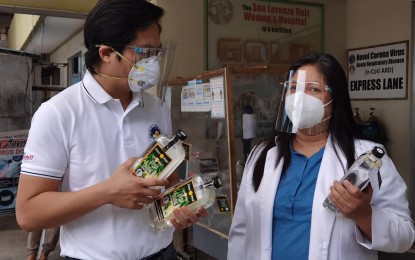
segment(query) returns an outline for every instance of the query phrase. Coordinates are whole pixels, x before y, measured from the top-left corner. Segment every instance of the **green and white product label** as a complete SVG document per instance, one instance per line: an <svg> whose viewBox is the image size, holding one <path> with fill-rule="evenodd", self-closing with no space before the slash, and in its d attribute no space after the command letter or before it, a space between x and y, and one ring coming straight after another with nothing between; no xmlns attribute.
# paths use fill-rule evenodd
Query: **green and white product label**
<svg viewBox="0 0 415 260"><path fill-rule="evenodd" d="M163 150L157 142L147 152L143 157L138 164L133 167L133 173L137 176L145 178L151 177L156 179L172 160Z"/></svg>
<svg viewBox="0 0 415 260"><path fill-rule="evenodd" d="M194 203L198 200L195 192L194 185L192 179L188 179L190 180L184 182L167 194L158 199L154 202L158 217L158 220L161 221L173 213L174 208L179 208L183 206L188 206Z"/></svg>

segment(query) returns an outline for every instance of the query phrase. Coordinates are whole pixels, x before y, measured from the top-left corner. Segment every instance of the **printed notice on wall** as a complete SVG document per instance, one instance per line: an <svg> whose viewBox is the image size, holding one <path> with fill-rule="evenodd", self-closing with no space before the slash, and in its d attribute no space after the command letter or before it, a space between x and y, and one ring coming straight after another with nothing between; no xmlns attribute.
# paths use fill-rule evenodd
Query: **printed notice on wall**
<svg viewBox="0 0 415 260"><path fill-rule="evenodd" d="M212 102L211 117L214 118L225 118L225 99L224 94L225 96L224 89L224 77L222 76L220 77L211 78L210 81L211 90Z"/></svg>
<svg viewBox="0 0 415 260"><path fill-rule="evenodd" d="M205 112L211 110L211 92L209 83L200 83L202 84L197 84L186 86L182 88L181 97L181 112Z"/></svg>
<svg viewBox="0 0 415 260"><path fill-rule="evenodd" d="M376 46L372 47L348 50L348 86L351 99L407 99L407 79L408 41Z"/></svg>

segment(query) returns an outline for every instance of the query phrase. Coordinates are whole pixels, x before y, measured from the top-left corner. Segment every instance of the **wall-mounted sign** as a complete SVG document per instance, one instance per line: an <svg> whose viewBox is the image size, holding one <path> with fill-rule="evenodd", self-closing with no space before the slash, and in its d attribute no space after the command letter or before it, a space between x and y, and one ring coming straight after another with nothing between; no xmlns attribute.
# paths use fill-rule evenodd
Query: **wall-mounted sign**
<svg viewBox="0 0 415 260"><path fill-rule="evenodd" d="M348 83L350 98L355 100L362 99L407 99L407 80L408 58L408 41L407 41L348 50Z"/></svg>
<svg viewBox="0 0 415 260"><path fill-rule="evenodd" d="M226 65L242 65L265 64L269 65L290 64L296 60L306 52L323 50L323 28L324 6L320 4L271 0L207 0L207 32L208 40L207 51L208 55L207 66L209 70L220 68Z"/></svg>
<svg viewBox="0 0 415 260"><path fill-rule="evenodd" d="M16 197L20 173L21 162L24 156L24 147L26 143L28 135L28 130L15 130L17 131L5 132L0 133L0 216L7 215L15 215Z"/></svg>

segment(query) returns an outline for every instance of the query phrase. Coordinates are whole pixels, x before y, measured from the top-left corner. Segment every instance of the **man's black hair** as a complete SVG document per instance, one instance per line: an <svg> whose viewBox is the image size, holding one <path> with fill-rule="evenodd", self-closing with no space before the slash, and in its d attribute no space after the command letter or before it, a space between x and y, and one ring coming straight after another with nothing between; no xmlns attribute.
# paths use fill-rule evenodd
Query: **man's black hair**
<svg viewBox="0 0 415 260"><path fill-rule="evenodd" d="M146 30L152 24L156 22L161 30L160 20L164 14L164 10L146 0L99 0L93 9L89 13L85 23L84 32L84 43L87 49L85 56L85 63L86 67L91 73L95 73L93 67L100 62L97 45L101 44L110 46L121 53L126 45L136 38L137 32Z"/></svg>

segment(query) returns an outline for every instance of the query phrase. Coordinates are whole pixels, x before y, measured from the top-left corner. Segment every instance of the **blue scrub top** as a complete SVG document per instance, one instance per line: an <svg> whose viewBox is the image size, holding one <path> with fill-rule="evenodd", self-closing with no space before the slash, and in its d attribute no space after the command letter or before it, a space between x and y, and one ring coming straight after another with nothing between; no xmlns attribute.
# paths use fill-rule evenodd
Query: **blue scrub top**
<svg viewBox="0 0 415 260"><path fill-rule="evenodd" d="M288 167L286 172L280 180L278 188L275 196L273 214L272 259L289 259L304 260L308 259L311 222L312 205L317 177L325 147L309 158L293 150L290 145L291 157L291 163Z"/></svg>

